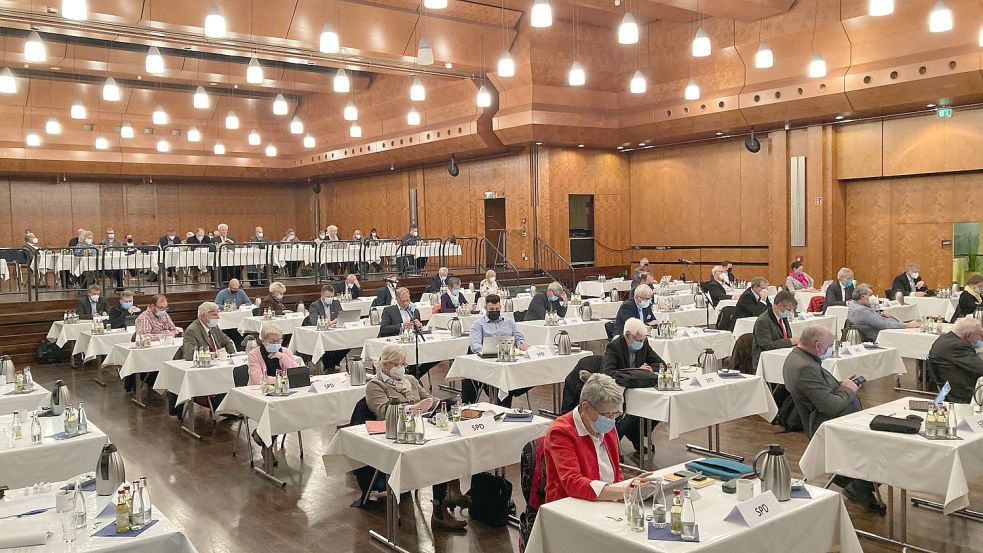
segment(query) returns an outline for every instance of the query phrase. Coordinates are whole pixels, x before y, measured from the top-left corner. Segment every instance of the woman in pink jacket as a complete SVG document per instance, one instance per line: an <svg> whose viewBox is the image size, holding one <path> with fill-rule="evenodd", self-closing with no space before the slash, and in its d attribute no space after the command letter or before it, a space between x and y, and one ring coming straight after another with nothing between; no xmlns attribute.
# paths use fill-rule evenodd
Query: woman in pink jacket
<svg viewBox="0 0 983 553"><path fill-rule="evenodd" d="M260 334L261 345L249 352L247 360L249 380L247 384L251 385L273 383L278 369L289 369L297 366L293 353L289 349L282 346L283 332L276 324L265 324Z"/></svg>

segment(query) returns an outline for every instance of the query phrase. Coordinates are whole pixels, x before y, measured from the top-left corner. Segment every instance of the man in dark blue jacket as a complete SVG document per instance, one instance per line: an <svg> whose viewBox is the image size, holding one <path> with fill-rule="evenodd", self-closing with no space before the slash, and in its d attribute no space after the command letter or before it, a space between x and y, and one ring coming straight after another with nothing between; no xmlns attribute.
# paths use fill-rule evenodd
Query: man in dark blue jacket
<svg viewBox="0 0 983 553"><path fill-rule="evenodd" d="M653 291L647 284L641 284L634 289L633 297L623 302L618 311L615 321L615 335L623 335L625 323L629 318L637 318L650 327L657 322L652 311L652 303Z"/></svg>

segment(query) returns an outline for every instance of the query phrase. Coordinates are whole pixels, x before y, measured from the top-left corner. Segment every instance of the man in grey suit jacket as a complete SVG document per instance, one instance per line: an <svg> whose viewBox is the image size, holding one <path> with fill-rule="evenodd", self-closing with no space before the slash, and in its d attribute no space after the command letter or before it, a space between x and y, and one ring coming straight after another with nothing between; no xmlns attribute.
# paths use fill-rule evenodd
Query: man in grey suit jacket
<svg viewBox="0 0 983 553"><path fill-rule="evenodd" d="M387 307L382 311L379 337L398 336L403 328L411 328L422 329L420 311L411 303L409 290L403 286L395 290L396 304ZM431 369L439 363L433 362L421 364L417 367L408 371L419 380Z"/></svg>
<svg viewBox="0 0 983 553"><path fill-rule="evenodd" d="M182 347L182 356L184 360L189 361L193 360L195 350L204 348L214 352L222 348L230 354L237 352L233 341L218 328L219 312L219 306L213 302L204 302L198 308L196 321L190 324L184 333L184 339Z"/></svg>
<svg viewBox="0 0 983 553"><path fill-rule="evenodd" d="M972 317L966 317L957 320L952 330L938 338L930 349L929 357L941 382L949 381L951 388L949 400L961 403L970 403L975 389L977 380L983 376L983 361L977 353L977 348L983 348L983 328L978 320Z"/></svg>
<svg viewBox="0 0 983 553"><path fill-rule="evenodd" d="M335 290L332 284L322 286L320 299L309 306L308 316L304 324L310 326L316 325L321 317L333 322L337 319L342 310L341 305L335 298ZM343 350L325 351L321 358L322 367L325 371L332 372L332 368L336 367L341 361L345 359L350 349L341 349Z"/></svg>
<svg viewBox="0 0 983 553"><path fill-rule="evenodd" d="M752 367L756 368L761 352L794 346L798 343L798 339L792 335L789 321L794 313L797 301L793 293L785 290L777 294L771 307L759 316L755 322L753 329L752 350Z"/></svg>
<svg viewBox="0 0 983 553"><path fill-rule="evenodd" d="M902 322L885 312L878 312L871 304L870 298L873 294L871 287L867 284L859 284L852 293L854 301L848 310L847 319L857 327L864 341L876 341L880 330L889 329L914 328L920 327L920 323L916 321Z"/></svg>
<svg viewBox="0 0 983 553"><path fill-rule="evenodd" d="M783 369L783 379L801 417L805 429L810 438L823 422L861 410L862 406L857 396L858 385L853 382L852 377L839 381L821 365L822 361L831 353L834 337L830 330L820 325L810 325L803 330L799 342L786 359ZM871 512L883 515L886 509L874 496L874 485L870 482L838 476L833 481L842 488L847 499L865 508Z"/></svg>

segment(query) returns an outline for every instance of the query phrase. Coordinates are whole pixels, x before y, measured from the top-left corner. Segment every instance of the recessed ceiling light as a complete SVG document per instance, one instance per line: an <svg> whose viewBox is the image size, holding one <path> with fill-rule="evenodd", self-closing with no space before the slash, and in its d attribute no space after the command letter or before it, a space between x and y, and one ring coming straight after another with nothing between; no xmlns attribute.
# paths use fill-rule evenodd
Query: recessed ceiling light
<svg viewBox="0 0 983 553"><path fill-rule="evenodd" d="M930 103L925 107L930 108L935 108L936 106L936 104L932 103Z"/></svg>
<svg viewBox="0 0 983 553"><path fill-rule="evenodd" d="M837 115L836 117L835 115L835 120L839 121L844 119L844 116L842 115Z"/></svg>
<svg viewBox="0 0 983 553"><path fill-rule="evenodd" d="M586 146L583 144L578 144L578 148L583 148Z"/></svg>
<svg viewBox="0 0 983 553"><path fill-rule="evenodd" d="M719 131L715 133L717 137L718 136L719 138L719 136L723 136L724 133Z"/></svg>

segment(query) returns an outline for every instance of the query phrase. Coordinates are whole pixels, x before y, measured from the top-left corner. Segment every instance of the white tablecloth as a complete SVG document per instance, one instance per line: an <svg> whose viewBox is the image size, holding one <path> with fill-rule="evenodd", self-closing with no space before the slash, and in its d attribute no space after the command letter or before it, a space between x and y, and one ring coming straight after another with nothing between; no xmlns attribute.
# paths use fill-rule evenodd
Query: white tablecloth
<svg viewBox="0 0 983 553"><path fill-rule="evenodd" d="M691 335L685 336L678 335L671 339L662 339L649 337L649 343L652 348L666 363L678 363L682 365L695 365L700 354L710 347L719 359L730 356L734 347L734 336L731 332L710 330L704 331L696 327L691 327L685 330Z"/></svg>
<svg viewBox="0 0 983 553"><path fill-rule="evenodd" d="M522 311L527 311L533 297L529 296L524 296L522 297L515 297L511 298L513 306L513 312Z"/></svg>
<svg viewBox="0 0 983 553"><path fill-rule="evenodd" d="M660 321L670 321L674 322L679 326L707 326L708 313L706 308L695 308L691 309L684 308L674 311L653 311L655 318ZM717 310L711 307L709 309L709 324L715 324L718 316ZM692 304L685 306L689 308Z"/></svg>
<svg viewBox="0 0 983 553"><path fill-rule="evenodd" d="M374 297L361 297L359 298L343 302L339 302L343 311L348 311L359 310L361 318L368 316L370 311L372 302L374 301Z"/></svg>
<svg viewBox="0 0 983 553"><path fill-rule="evenodd" d="M272 443L272 436L331 425L347 424L351 419L352 412L357 402L365 396L365 386L351 386L346 373L329 375L313 376L311 380L317 392L311 392L309 387L291 390L291 395L284 397L265 396L256 385L235 388L231 388L216 413L239 413L256 422L256 431L267 444Z"/></svg>
<svg viewBox="0 0 983 553"><path fill-rule="evenodd" d="M606 298L590 298L586 300L590 305L592 312L592 317L596 318L612 320L617 318L617 314L623 302L613 302ZM581 306L577 306L571 305L569 309L576 309L572 312L568 310L568 316L579 315Z"/></svg>
<svg viewBox="0 0 983 553"><path fill-rule="evenodd" d="M953 298L941 298L925 296L920 297L914 296L906 296L904 299L905 303L916 306L920 317L927 317L931 316L940 317L944 317L945 321L949 321L955 312L955 307L958 301L958 296Z"/></svg>
<svg viewBox="0 0 983 553"><path fill-rule="evenodd" d="M91 329L92 324L91 321L82 321L78 323L70 324L66 324L62 321L55 320L52 324L46 337L49 341L53 341L59 347L63 347L67 342L77 340L78 336L81 331Z"/></svg>
<svg viewBox="0 0 983 553"><path fill-rule="evenodd" d="M960 440L928 440L917 434L904 434L872 431L868 426L876 413L903 418L912 413L924 417L924 413L913 413L907 410L909 398L903 398L894 401L824 422L813 436L800 461L800 467L807 479L827 474L836 474L890 485L911 491L928 493L944 497L944 512L948 514L969 505L969 482L983 477L983 433L959 432ZM971 413L969 405L957 405L957 414L960 421Z"/></svg>
<svg viewBox="0 0 983 553"><path fill-rule="evenodd" d="M105 334L99 335L92 335L90 330L84 330L80 332L74 346L72 354L77 355L81 354L84 362L101 355L107 355L111 352L114 345L130 341L132 337L132 330L124 329L108 329Z"/></svg>
<svg viewBox="0 0 983 553"><path fill-rule="evenodd" d="M682 382L682 391L659 391L654 388L641 388L629 389L625 391L626 413L657 421L669 421L669 439L674 439L686 432L754 415L760 415L770 422L777 414L777 408L765 381L758 376L746 375L742 378L720 379L720 384L703 388L693 385L692 380L698 373L694 367L683 367L682 376L691 378Z"/></svg>
<svg viewBox="0 0 983 553"><path fill-rule="evenodd" d="M163 362L171 360L183 343L183 338L175 337L171 344L165 344L161 341L152 342L152 346L148 348L135 348L133 343L128 342L115 344L112 350L107 356L103 363L104 366L119 366L119 375L121 379L132 374L158 371Z"/></svg>
<svg viewBox="0 0 983 553"><path fill-rule="evenodd" d="M861 352L824 360L822 364L824 368L835 376L838 380L842 380L853 375L863 376L868 380L872 380L893 375L901 375L907 372L898 350L893 348L865 349ZM763 376L768 383L784 384L783 371L784 363L792 348L781 349L762 352L759 361L756 374Z"/></svg>
<svg viewBox="0 0 983 553"><path fill-rule="evenodd" d="M504 400L509 391L536 386L562 383L582 358L590 356L590 352L581 351L567 356L558 356L542 359L528 359L523 353L515 363L498 362L494 359L483 359L474 354L464 355L456 358L447 375L447 380L458 380L466 378L491 385L499 390L499 397Z"/></svg>
<svg viewBox="0 0 983 553"><path fill-rule="evenodd" d="M252 316L252 311L254 307L252 304L242 306L239 310L229 311L219 311L219 328L223 330L238 329L244 318Z"/></svg>
<svg viewBox="0 0 983 553"><path fill-rule="evenodd" d="M238 327L239 333L254 333L259 334L264 326L270 324L274 324L279 327L284 335L291 334L295 328L301 325L306 317L306 314L301 314L293 312L289 312L282 316L277 316L270 320L266 320L260 316L249 316L243 317Z"/></svg>
<svg viewBox="0 0 983 553"><path fill-rule="evenodd" d="M419 298L418 303L439 304L441 293L439 292L434 293L428 292L423 292ZM475 303L475 298L476 292L462 287L461 292L469 304ZM436 294L436 302L431 302L431 295Z"/></svg>
<svg viewBox="0 0 983 553"><path fill-rule="evenodd" d="M234 366L246 365L246 354L238 354L225 359L217 360L211 367L193 368L193 361L166 361L160 364L158 376L154 384L154 390L163 395L168 391L177 395L177 404L183 403L191 398L225 393L234 388L233 372Z"/></svg>
<svg viewBox="0 0 983 553"><path fill-rule="evenodd" d="M41 445L33 446L31 440L31 419L21 413L23 439L17 440L13 449L0 450L0 484L15 488L29 486L42 481L49 482L72 479L80 474L94 470L103 446L106 442L106 435L90 420L88 424L88 433L70 439L56 440L51 436L64 431L63 417L40 417L44 439ZM9 429L13 415L0 416L0 426Z"/></svg>
<svg viewBox="0 0 983 553"><path fill-rule="evenodd" d="M715 553L826 553L830 551L841 551L845 553L862 553L862 549L847 511L838 493L813 486L807 486L812 499L794 499L779 504L780 513L773 519L753 528L724 520L737 503L736 495L723 493L719 482L699 490L700 498L694 502L700 533L700 543L649 541L646 532L631 532L625 522L617 522L608 517L623 518L625 511L622 502L592 502L568 498L543 505L539 511L525 553L591 553L607 551L622 553L686 552ZM685 468L682 464L658 472L665 475Z"/></svg>
<svg viewBox="0 0 983 553"><path fill-rule="evenodd" d="M449 333L435 332L425 336L426 342L421 338L419 345L420 360L416 360L416 346L415 342L405 343L398 343L398 337L375 338L364 341L363 358L367 359L378 359L383 348L390 344L396 344L401 347L406 356L407 364L412 365L450 360L466 353L471 345L467 335L457 338L451 338Z"/></svg>
<svg viewBox="0 0 983 553"><path fill-rule="evenodd" d="M556 337L561 329L569 334L571 342L575 343L593 340L608 340L603 320L594 320L585 322L574 318L568 318L560 320L560 326L545 327L544 321L531 321L517 323L517 328L523 335L527 343L533 345L554 345Z"/></svg>
<svg viewBox="0 0 983 553"><path fill-rule="evenodd" d="M587 297L600 297L606 295L611 289L615 289L621 292L626 292L630 290L631 286L631 281L622 279L609 279L602 282L596 280L584 281L578 282L574 291L579 295Z"/></svg>
<svg viewBox="0 0 983 553"><path fill-rule="evenodd" d="M922 332L918 329L888 329L879 331L876 343L883 346L897 349L901 357L922 360L927 359L930 349L941 334L927 333Z"/></svg>
<svg viewBox="0 0 983 553"><path fill-rule="evenodd" d="M427 327L439 329L448 329L450 321L458 315L451 313L438 313L432 315L427 324ZM474 323L485 316L485 312L480 312L482 313L469 315L462 317L458 317L461 321L464 332L469 332ZM500 317L514 320L514 315L511 311L507 313L503 312Z"/></svg>
<svg viewBox="0 0 983 553"><path fill-rule="evenodd" d="M884 311L890 315L901 321L915 320L919 319L919 310L917 306L912 304L905 304L885 308ZM835 316L837 329L842 329L847 319L848 307L844 306L833 306L826 309L826 316Z"/></svg>
<svg viewBox="0 0 983 553"><path fill-rule="evenodd" d="M50 391L35 382L33 391L27 393L15 394L15 384L0 384L0 415L4 415L11 414L15 411L20 411L22 416L29 415L30 411L50 406Z"/></svg>
<svg viewBox="0 0 983 553"><path fill-rule="evenodd" d="M500 423L497 429L465 438L437 429L431 424L426 424L426 445L397 444L381 435L368 435L364 425L341 429L333 438L324 457L327 474L340 474L362 466L371 466L389 475L388 484L398 498L401 493L517 463L524 444L545 434L551 423L549 419L535 416L532 422ZM482 402L479 409L503 412L504 408Z"/></svg>
<svg viewBox="0 0 983 553"><path fill-rule="evenodd" d="M798 336L808 326L815 324L819 324L829 329L835 336L839 336L839 331L842 327L842 323L838 325L836 317L828 315L826 316L819 316L802 318L798 317L790 321L790 325L793 336ZM746 317L737 319L735 324L734 333L735 338L748 334L753 333L753 328L757 317Z"/></svg>
<svg viewBox="0 0 983 553"><path fill-rule="evenodd" d="M798 304L798 312L807 312L810 303L813 297L824 297L823 292L812 292L796 291L794 294Z"/></svg>
<svg viewBox="0 0 983 553"><path fill-rule="evenodd" d="M325 331L318 331L312 326L299 326L294 329L289 347L295 353L300 353L311 355L313 360L318 360L326 351L361 348L366 340L377 337L380 326L365 326L354 328L337 328Z"/></svg>

